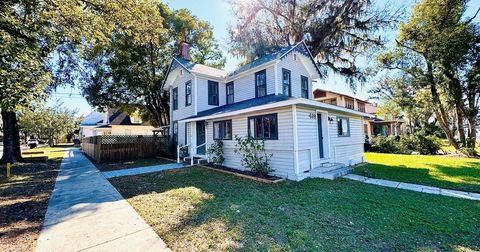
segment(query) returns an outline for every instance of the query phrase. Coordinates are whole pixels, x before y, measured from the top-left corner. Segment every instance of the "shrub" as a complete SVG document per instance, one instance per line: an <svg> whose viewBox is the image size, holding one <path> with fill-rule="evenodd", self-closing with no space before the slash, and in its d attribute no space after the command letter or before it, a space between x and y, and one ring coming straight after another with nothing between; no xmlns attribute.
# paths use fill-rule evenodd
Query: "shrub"
<svg viewBox="0 0 480 252"><path fill-rule="evenodd" d="M246 167L251 169L251 171L262 176L266 176L271 170L269 165L269 161L273 154L267 154L265 150L264 141L262 140L254 140L251 136L245 137L240 137L236 135L235 137L236 143L235 148L236 146L235 153L236 153L241 155L241 159L242 165Z"/></svg>
<svg viewBox="0 0 480 252"><path fill-rule="evenodd" d="M424 155L432 155L437 154L441 147L441 142L439 138L435 136L430 136L426 135L424 131L420 131L410 135L406 135L399 137L390 136L388 137L379 136L373 139L372 140L372 151L376 152L389 153L395 153L410 154L413 152L417 152Z"/></svg>
<svg viewBox="0 0 480 252"><path fill-rule="evenodd" d="M214 166L221 166L225 160L224 157L223 142L220 140L214 140L216 141L212 144L210 146L207 153L212 155L212 162Z"/></svg>
<svg viewBox="0 0 480 252"><path fill-rule="evenodd" d="M399 151L397 145L397 141L394 136L390 136L386 137L382 136L377 136L379 137L372 138L372 148L371 148L373 152L390 153L399 153Z"/></svg>

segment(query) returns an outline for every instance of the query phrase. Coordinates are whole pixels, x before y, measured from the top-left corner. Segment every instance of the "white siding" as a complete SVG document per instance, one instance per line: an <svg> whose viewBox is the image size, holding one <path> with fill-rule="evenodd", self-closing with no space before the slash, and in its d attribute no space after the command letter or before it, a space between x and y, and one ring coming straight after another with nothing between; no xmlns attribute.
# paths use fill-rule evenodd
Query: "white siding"
<svg viewBox="0 0 480 252"><path fill-rule="evenodd" d="M351 165L363 162L364 160L364 145L365 139L363 125L363 119L360 117L356 117L348 116L340 114L330 114L329 116L333 118L334 122L329 124L330 144L330 157L332 162L342 163L346 165ZM338 136L337 116L340 116L349 118L350 130L350 136L344 137Z"/></svg>
<svg viewBox="0 0 480 252"><path fill-rule="evenodd" d="M199 112L217 107L219 107L213 105L208 105L208 79L203 78L199 77L198 79L197 77L197 88L198 86L197 93L198 101L197 108L197 112ZM225 105L226 103L226 98L225 83L216 81L219 83L219 105L220 106ZM217 80L213 80L211 81L215 81Z"/></svg>
<svg viewBox="0 0 480 252"><path fill-rule="evenodd" d="M308 78L309 84L309 99L313 99L312 82L312 77L308 71L303 63L308 60L304 55L296 53L291 53L278 63L277 72L279 80L277 81L279 94L283 94L282 83L282 68L286 69L291 71L291 97L301 97L301 77L302 75ZM294 55L296 55L296 60L294 59ZM303 60L300 59L303 57Z"/></svg>
<svg viewBox="0 0 480 252"><path fill-rule="evenodd" d="M248 129L248 116L277 113L278 119L278 140L266 140L265 145L267 153L272 153L273 155L270 161L270 167L274 170L271 174L292 179L296 179L296 176L294 166L293 143L293 124L291 107L272 110L268 110L261 112L244 115L240 115L232 117L227 117L216 120L208 120L207 139L207 146L211 145L213 142L213 122L223 120L232 120L232 129L233 135L232 140L223 140L224 146L225 166L242 170L246 169L242 166L240 156L234 152L235 146L235 135L246 136Z"/></svg>
<svg viewBox="0 0 480 252"><path fill-rule="evenodd" d="M299 153L299 169L300 173L309 169L311 164L310 153L313 155L313 168L318 167L322 163L328 162L333 163L342 163L346 165L353 165L364 161L364 151L363 146L364 142L363 129L363 122L362 118L349 115L344 115L329 111L317 111L311 108L297 108L297 113ZM349 118L350 128L350 136L346 137L339 137L337 127L337 116ZM322 119L322 127L324 154L324 159L320 159L317 125L318 125L316 117L317 113L321 113ZM328 117L333 118L332 122L328 122Z"/></svg>
<svg viewBox="0 0 480 252"><path fill-rule="evenodd" d="M254 72L250 72L246 75L240 75L241 77L233 79L234 85L234 102L238 102L250 99L255 98L255 72L266 70L267 95L275 93L275 74L274 65L269 66L258 70ZM224 88L221 94L225 100L225 89Z"/></svg>
<svg viewBox="0 0 480 252"><path fill-rule="evenodd" d="M196 98L194 93L195 89L194 84L195 86L194 76L182 68L178 68L174 71L181 71L182 69L183 74L178 76L174 81L172 86L170 90L171 119L171 131L173 134L173 122L195 115L195 108ZM185 100L185 83L190 80L192 84L192 101L191 105L187 106ZM185 144L185 123L178 123L178 144ZM173 111L173 88L178 87L178 109Z"/></svg>

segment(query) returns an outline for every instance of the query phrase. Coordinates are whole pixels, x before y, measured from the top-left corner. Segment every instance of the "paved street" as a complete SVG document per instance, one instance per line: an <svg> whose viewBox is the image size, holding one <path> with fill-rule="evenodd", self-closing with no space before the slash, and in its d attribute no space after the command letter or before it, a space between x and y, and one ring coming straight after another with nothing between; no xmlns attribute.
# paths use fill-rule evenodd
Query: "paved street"
<svg viewBox="0 0 480 252"><path fill-rule="evenodd" d="M129 204L88 159L87 159L79 150L71 148L62 162L52 196L50 200L43 227L37 245L36 251L136 251L170 251L165 244L154 231Z"/></svg>

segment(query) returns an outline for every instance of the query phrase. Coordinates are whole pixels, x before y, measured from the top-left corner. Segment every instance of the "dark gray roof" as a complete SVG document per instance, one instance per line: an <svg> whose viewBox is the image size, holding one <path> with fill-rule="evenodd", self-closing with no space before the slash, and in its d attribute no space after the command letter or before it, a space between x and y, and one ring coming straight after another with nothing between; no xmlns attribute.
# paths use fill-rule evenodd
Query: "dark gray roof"
<svg viewBox="0 0 480 252"><path fill-rule="evenodd" d="M275 95L271 95L263 96L264 97L255 98L239 102L232 104L220 106L212 109L200 112L195 116L188 117L183 119L183 120L215 115L242 110L245 109L262 105L270 104L278 102L285 101L291 99L295 99L295 98L283 95Z"/></svg>
<svg viewBox="0 0 480 252"><path fill-rule="evenodd" d="M286 47L280 48L279 50L270 54L268 54L255 60L251 62L241 66L233 71L233 72L229 73L229 76L232 76L248 70L277 59L281 57L283 54L287 52L295 46L288 46Z"/></svg>

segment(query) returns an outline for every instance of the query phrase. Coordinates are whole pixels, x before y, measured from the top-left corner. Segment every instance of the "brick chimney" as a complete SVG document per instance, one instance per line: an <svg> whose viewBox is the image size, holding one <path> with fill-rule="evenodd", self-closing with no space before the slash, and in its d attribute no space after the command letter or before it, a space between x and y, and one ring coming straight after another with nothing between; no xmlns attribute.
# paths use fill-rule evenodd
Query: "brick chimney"
<svg viewBox="0 0 480 252"><path fill-rule="evenodd" d="M191 45L187 42L184 41L180 43L180 57L181 57L186 60L191 60L190 51L190 49Z"/></svg>

